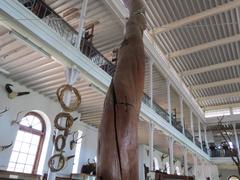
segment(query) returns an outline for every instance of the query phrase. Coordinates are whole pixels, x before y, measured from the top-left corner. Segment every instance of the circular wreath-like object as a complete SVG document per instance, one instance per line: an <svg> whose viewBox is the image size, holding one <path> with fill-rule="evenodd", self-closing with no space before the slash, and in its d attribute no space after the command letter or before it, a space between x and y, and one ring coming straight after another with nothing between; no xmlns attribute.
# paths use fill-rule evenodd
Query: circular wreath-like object
<svg viewBox="0 0 240 180"><path fill-rule="evenodd" d="M65 165L65 161L66 163L65 157L61 154L57 154L53 155L49 160L48 163L49 169L50 167L51 172L57 172L61 170ZM55 162L55 158L56 159L59 158L58 161L57 167L54 166Z"/></svg>
<svg viewBox="0 0 240 180"><path fill-rule="evenodd" d="M55 140L55 147L56 151L62 151L66 145L66 137L63 135L58 135ZM59 148L59 144L58 144L61 139L61 145Z"/></svg>
<svg viewBox="0 0 240 180"><path fill-rule="evenodd" d="M57 115L54 120L54 124L56 128L62 131L66 131L65 130L67 131L72 127L73 123L73 118L70 114L65 112L62 112L58 114ZM64 128L63 126L59 124L59 119L61 118L66 118L66 123Z"/></svg>
<svg viewBox="0 0 240 180"><path fill-rule="evenodd" d="M64 111L68 112L72 112L76 110L80 106L81 102L81 96L76 88L75 88L70 85L66 84L67 85L63 85L58 88L56 93L57 95L58 100L60 104ZM63 100L64 95L64 91L65 92L68 91L73 92L76 98L76 100L68 106L68 104L67 106Z"/></svg>

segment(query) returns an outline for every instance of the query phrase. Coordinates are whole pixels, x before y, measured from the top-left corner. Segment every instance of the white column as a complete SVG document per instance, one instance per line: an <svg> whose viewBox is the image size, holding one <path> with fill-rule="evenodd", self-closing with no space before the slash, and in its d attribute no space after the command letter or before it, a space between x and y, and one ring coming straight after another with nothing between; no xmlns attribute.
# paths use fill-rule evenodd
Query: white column
<svg viewBox="0 0 240 180"><path fill-rule="evenodd" d="M154 131L154 125L152 121L149 121L149 170L152 171L153 171L153 143L154 139L153 141Z"/></svg>
<svg viewBox="0 0 240 180"><path fill-rule="evenodd" d="M198 167L197 162L197 156L195 155L193 155L193 162L194 160L193 165L193 173L195 177L196 180L197 178L197 167L198 169L197 165Z"/></svg>
<svg viewBox="0 0 240 180"><path fill-rule="evenodd" d="M201 130L201 126L199 118L198 121L198 129L199 137L199 141L201 144L201 149L203 149L202 144Z"/></svg>
<svg viewBox="0 0 240 180"><path fill-rule="evenodd" d="M81 40L83 35L84 29L84 25L85 19L87 8L88 0L83 0L80 14L79 30L78 33L77 41L75 45L75 47L79 49L80 48Z"/></svg>
<svg viewBox="0 0 240 180"><path fill-rule="evenodd" d="M170 172L172 174L174 174L174 165L173 161L174 155L173 147L174 141L173 137L169 137L168 139L169 147L169 158Z"/></svg>
<svg viewBox="0 0 240 180"><path fill-rule="evenodd" d="M172 111L171 102L171 84L169 80L167 80L167 96L168 108L169 120L170 124L172 124L172 120L171 115Z"/></svg>
<svg viewBox="0 0 240 180"><path fill-rule="evenodd" d="M237 133L236 129L236 125L234 122L233 126L235 138L237 148L238 154L239 157L240 155L239 142Z"/></svg>
<svg viewBox="0 0 240 180"><path fill-rule="evenodd" d="M184 175L187 176L188 176L188 161L187 152L188 152L186 147L184 147Z"/></svg>
<svg viewBox="0 0 240 180"><path fill-rule="evenodd" d="M150 59L149 64L150 68L149 66L149 70L150 78L149 76L150 85L150 105L152 108L153 102L153 61L151 60Z"/></svg>
<svg viewBox="0 0 240 180"><path fill-rule="evenodd" d="M181 95L179 101L180 99L180 117L181 123L183 130L182 128L183 131L184 136L185 134L184 122L183 115L184 117L183 112L183 98Z"/></svg>
<svg viewBox="0 0 240 180"><path fill-rule="evenodd" d="M207 150L208 152L209 150L209 146L207 136L207 128L208 127L204 126L204 132L205 142Z"/></svg>
<svg viewBox="0 0 240 180"><path fill-rule="evenodd" d="M195 135L194 130L193 117L193 113L191 109L190 112L190 120L191 130L193 138L193 143L195 143Z"/></svg>

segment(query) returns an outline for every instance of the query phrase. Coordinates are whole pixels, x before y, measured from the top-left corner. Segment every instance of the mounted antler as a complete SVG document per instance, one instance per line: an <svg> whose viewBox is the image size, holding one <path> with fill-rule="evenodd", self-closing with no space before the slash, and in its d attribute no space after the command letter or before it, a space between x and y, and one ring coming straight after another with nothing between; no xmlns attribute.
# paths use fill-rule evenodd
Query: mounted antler
<svg viewBox="0 0 240 180"><path fill-rule="evenodd" d="M16 97L16 96L20 96L30 94L30 92L15 92L10 88L14 85L10 84L6 84L5 87L6 90L8 94L8 98L12 99Z"/></svg>
<svg viewBox="0 0 240 180"><path fill-rule="evenodd" d="M17 115L16 119L11 122L11 125L15 124L19 124L20 123L22 119L19 119L20 114L24 112L25 111L19 111L17 114Z"/></svg>
<svg viewBox="0 0 240 180"><path fill-rule="evenodd" d="M5 107L5 111L4 109L1 113L0 111L0 116L6 112L10 110L9 109L8 107Z"/></svg>
<svg viewBox="0 0 240 180"><path fill-rule="evenodd" d="M161 161L162 161L169 156L167 155L169 154L162 154L161 157Z"/></svg>
<svg viewBox="0 0 240 180"><path fill-rule="evenodd" d="M5 150L9 148L13 145L13 142L12 142L8 145L6 145L0 146L0 152Z"/></svg>
<svg viewBox="0 0 240 180"><path fill-rule="evenodd" d="M86 136L87 135L82 136L78 138L77 136L76 138L76 134L78 137L78 131L74 131L76 132L73 132L72 136L72 140L70 142L70 149L73 150L75 146L78 142L78 140L79 140Z"/></svg>

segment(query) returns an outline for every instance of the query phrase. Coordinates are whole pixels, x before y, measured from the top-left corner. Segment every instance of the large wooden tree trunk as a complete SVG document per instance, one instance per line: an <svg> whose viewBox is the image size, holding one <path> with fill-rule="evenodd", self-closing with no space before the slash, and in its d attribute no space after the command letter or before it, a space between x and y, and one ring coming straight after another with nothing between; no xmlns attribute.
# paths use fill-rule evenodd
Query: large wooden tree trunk
<svg viewBox="0 0 240 180"><path fill-rule="evenodd" d="M145 62L144 47L142 38L145 27L145 19L143 14L144 10L141 0L128 0L127 5L130 12L130 16L126 26L126 33L120 49L116 72L108 91L105 101L103 115L99 133L97 171L97 180L138 180L138 158L137 135L138 124L141 101L144 85L144 76Z"/></svg>

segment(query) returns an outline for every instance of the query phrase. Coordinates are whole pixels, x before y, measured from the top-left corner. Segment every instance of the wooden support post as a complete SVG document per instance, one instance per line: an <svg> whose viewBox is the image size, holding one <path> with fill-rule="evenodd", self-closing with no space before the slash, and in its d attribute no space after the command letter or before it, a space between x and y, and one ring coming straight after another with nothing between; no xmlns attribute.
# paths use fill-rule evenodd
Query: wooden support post
<svg viewBox="0 0 240 180"><path fill-rule="evenodd" d="M118 61L114 77L106 95L102 119L99 131L98 150L97 173L97 180L138 180L138 144L137 135L139 116L141 103L141 99L143 95L144 81L145 57L143 39L143 32L146 28L146 24L143 4L141 0L124 0L129 10L130 14L126 27L126 34L120 48Z"/></svg>

